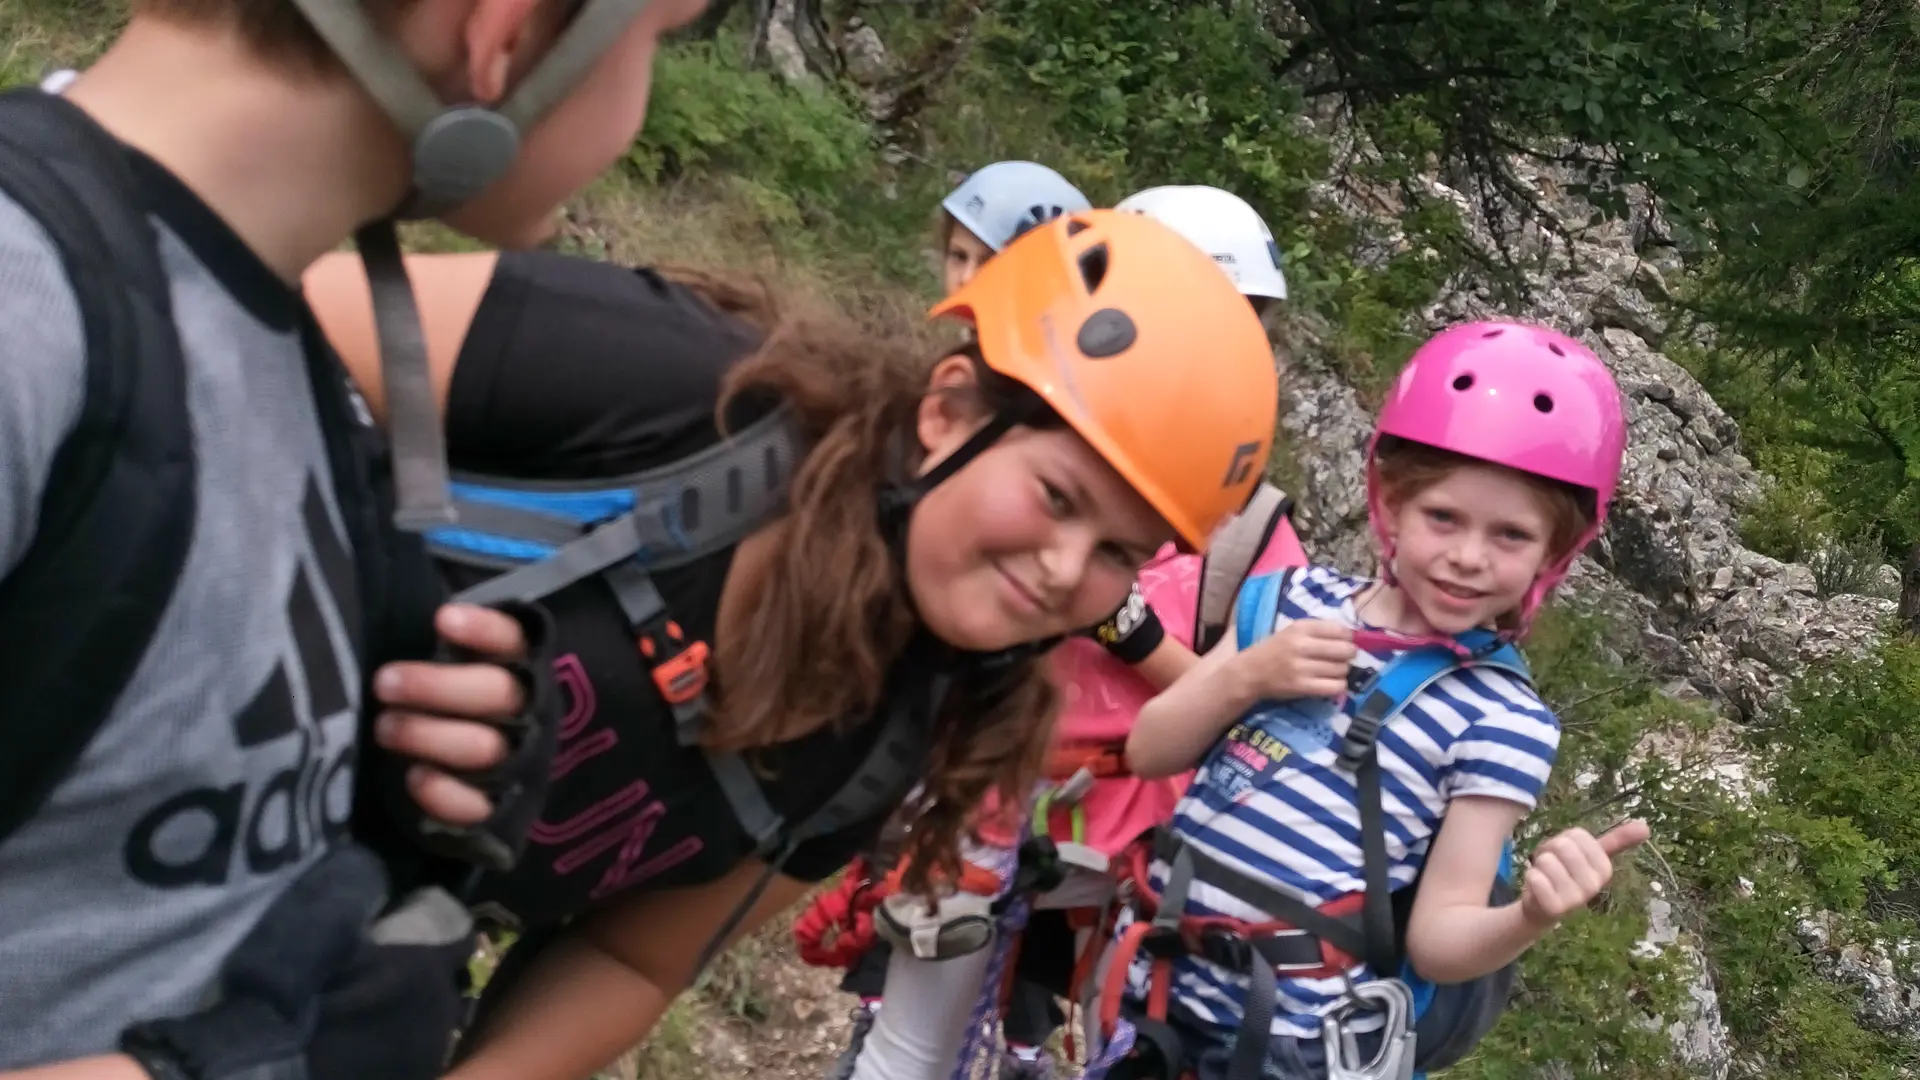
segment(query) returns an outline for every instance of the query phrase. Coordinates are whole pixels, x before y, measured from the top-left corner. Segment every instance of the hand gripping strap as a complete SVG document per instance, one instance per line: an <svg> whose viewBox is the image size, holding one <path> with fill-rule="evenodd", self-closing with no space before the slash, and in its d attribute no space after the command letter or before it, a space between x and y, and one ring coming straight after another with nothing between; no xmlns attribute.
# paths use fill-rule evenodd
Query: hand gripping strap
<svg viewBox="0 0 1920 1080"><path fill-rule="evenodd" d="M490 797L494 810L487 820L475 826L452 826L421 814L403 784L400 793L419 820L422 844L432 853L472 863L496 872L511 870L524 850L531 826L543 806L558 740L561 699L553 671L555 632L550 614L538 605L508 601L495 607L518 622L527 641L527 658L502 665L520 686L524 702L521 713L496 725L507 745L507 757L488 770L454 774ZM474 662L482 659L462 650L444 646L440 659L453 662Z"/></svg>

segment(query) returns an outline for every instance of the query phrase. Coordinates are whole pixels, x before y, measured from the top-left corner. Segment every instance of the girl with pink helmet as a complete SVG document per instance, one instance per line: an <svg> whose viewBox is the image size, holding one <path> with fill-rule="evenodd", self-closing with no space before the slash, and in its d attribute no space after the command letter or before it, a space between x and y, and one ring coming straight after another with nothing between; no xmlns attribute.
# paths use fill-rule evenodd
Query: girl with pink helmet
<svg viewBox="0 0 1920 1080"><path fill-rule="evenodd" d="M1583 548L1598 535L1618 480L1626 432L1620 393L1605 365L1580 343L1552 330L1507 321L1455 326L1427 341L1401 373L1382 408L1367 459L1369 510L1382 568L1372 579L1317 565L1248 583L1224 642L1141 710L1126 747L1133 770L1149 777L1199 769L1136 884L1145 900L1123 921L1107 984L1123 995L1143 1041L1109 1076L1195 1073L1199 1080L1407 1075L1454 1061L1504 1007L1504 990L1471 1007L1489 1015L1446 1014L1447 991L1495 982L1522 952L1607 885L1615 855L1647 839L1646 825L1633 820L1599 837L1574 828L1535 849L1516 896L1499 888L1511 833L1541 796L1557 752L1560 727L1511 647ZM1369 895L1396 901L1383 926Z"/></svg>

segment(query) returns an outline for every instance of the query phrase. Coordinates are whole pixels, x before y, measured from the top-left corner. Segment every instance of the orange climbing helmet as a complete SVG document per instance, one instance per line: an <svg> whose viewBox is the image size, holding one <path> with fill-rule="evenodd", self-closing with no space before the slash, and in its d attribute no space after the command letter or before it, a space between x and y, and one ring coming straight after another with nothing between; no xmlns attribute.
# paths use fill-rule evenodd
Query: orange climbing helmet
<svg viewBox="0 0 1920 1080"><path fill-rule="evenodd" d="M1023 234L982 267L974 279L932 309L932 316L965 319L974 325L980 354L986 366L1025 385L1102 455L1195 550L1204 550L1216 526L1244 506L1264 474L1279 408L1276 363L1262 325L1234 283L1205 253L1158 220L1104 209L1070 213Z"/></svg>

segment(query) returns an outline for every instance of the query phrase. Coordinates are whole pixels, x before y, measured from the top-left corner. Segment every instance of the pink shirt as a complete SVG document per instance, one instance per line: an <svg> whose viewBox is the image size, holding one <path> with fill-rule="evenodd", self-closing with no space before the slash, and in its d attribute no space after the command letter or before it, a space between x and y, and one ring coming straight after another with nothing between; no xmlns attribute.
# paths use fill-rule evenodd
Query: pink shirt
<svg viewBox="0 0 1920 1080"><path fill-rule="evenodd" d="M1060 745L1124 743L1142 707L1157 691L1139 674L1093 641L1077 638L1065 642L1051 654L1064 699L1055 738ZM1111 856L1120 852L1140 833L1171 818L1175 803L1188 787L1191 772L1154 780L1123 776L1100 780L1081 802L1086 822L1084 842ZM1201 582L1202 558L1180 553L1168 543L1141 569L1139 580L1144 597L1159 616L1169 637L1191 648ZM1256 562L1254 574L1305 564L1304 552L1289 523L1283 521Z"/></svg>

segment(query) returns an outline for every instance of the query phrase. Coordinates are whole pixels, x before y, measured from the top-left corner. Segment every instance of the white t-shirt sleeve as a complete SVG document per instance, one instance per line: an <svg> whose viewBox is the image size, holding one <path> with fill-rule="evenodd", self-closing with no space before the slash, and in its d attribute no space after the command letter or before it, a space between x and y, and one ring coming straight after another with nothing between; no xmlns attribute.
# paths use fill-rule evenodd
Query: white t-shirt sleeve
<svg viewBox="0 0 1920 1080"><path fill-rule="evenodd" d="M1557 757L1561 729L1556 717L1529 688L1501 672L1469 671L1451 678L1448 692L1470 704L1478 713L1455 741L1440 776L1442 792L1450 799L1462 796L1484 796L1515 802L1531 810L1538 805Z"/></svg>

